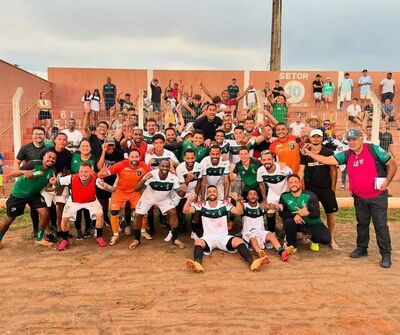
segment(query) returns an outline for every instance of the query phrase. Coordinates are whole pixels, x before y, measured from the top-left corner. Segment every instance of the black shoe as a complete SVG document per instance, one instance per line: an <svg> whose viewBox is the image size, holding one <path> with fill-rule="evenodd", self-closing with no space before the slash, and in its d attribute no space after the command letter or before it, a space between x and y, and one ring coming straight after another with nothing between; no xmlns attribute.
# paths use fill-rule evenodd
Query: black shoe
<svg viewBox="0 0 400 335"><path fill-rule="evenodd" d="M91 237L91 234L89 230L85 230L84 235L83 233L83 238L85 238L86 239Z"/></svg>
<svg viewBox="0 0 400 335"><path fill-rule="evenodd" d="M76 240L83 240L83 236L82 231L77 231L76 238Z"/></svg>
<svg viewBox="0 0 400 335"><path fill-rule="evenodd" d="M383 268L390 268L392 264L391 261L391 256L389 255L385 255L383 256L382 257L382 261L381 259L380 266Z"/></svg>
<svg viewBox="0 0 400 335"><path fill-rule="evenodd" d="M45 239L50 242L55 243L59 242L58 241L54 234L53 233L49 233L47 234Z"/></svg>
<svg viewBox="0 0 400 335"><path fill-rule="evenodd" d="M365 249L358 247L350 254L351 259L352 258L358 258L366 256L368 256L368 251Z"/></svg>

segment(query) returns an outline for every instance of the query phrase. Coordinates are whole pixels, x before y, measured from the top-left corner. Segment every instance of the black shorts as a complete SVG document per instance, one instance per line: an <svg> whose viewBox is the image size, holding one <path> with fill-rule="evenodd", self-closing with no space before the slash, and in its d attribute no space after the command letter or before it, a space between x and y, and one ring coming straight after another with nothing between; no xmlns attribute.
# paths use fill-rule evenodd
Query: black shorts
<svg viewBox="0 0 400 335"><path fill-rule="evenodd" d="M111 100L105 100L105 109L108 111L111 107L115 105L115 100L113 99L109 99Z"/></svg>
<svg viewBox="0 0 400 335"><path fill-rule="evenodd" d="M390 99L390 101L393 101L394 95L392 92L385 92L387 93L383 93L381 97L381 102L385 102L386 99Z"/></svg>
<svg viewBox="0 0 400 335"><path fill-rule="evenodd" d="M10 195L10 196L6 202L7 214L10 217L15 218L19 216L24 214L24 211L27 204L28 204L31 209L45 208L47 207L46 203L44 199L40 194L36 194L36 195L30 197L24 198L17 198L12 195Z"/></svg>
<svg viewBox="0 0 400 335"><path fill-rule="evenodd" d="M40 110L38 115L38 119L41 120L52 119L51 111L49 110Z"/></svg>
<svg viewBox="0 0 400 335"><path fill-rule="evenodd" d="M329 214L334 213L338 211L338 205L335 194L334 193L330 188L321 189L315 188L305 188L308 190L316 194L317 197L324 209L326 214Z"/></svg>

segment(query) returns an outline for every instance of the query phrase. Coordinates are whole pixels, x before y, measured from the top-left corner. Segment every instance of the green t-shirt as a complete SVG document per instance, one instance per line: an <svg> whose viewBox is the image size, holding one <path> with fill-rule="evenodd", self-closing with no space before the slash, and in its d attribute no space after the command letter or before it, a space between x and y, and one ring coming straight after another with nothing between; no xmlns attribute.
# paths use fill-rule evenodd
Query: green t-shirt
<svg viewBox="0 0 400 335"><path fill-rule="evenodd" d="M283 105L281 105L275 102L275 103L272 104L272 114L275 119L279 122L286 122L286 118L287 106Z"/></svg>
<svg viewBox="0 0 400 335"><path fill-rule="evenodd" d="M32 179L27 179L23 176L18 177L12 189L11 193L14 197L19 198L26 198L40 193L42 189L46 186L49 180L56 171L52 168L44 169L43 165L41 160L33 160L24 165L21 169L26 170L42 171L44 175L40 176L36 176Z"/></svg>
<svg viewBox="0 0 400 335"><path fill-rule="evenodd" d="M333 83L329 84L330 83L324 83L322 90L322 91L325 96L330 95L332 95L335 89L335 85Z"/></svg>
<svg viewBox="0 0 400 335"><path fill-rule="evenodd" d="M83 161L81 158L81 155L79 151L77 151L73 153L71 161L71 174L77 173L79 172L79 168ZM92 165L95 170L96 157L92 154L89 159L84 162L86 162Z"/></svg>
<svg viewBox="0 0 400 335"><path fill-rule="evenodd" d="M257 172L258 168L262 165L258 160L251 158L250 163L247 169L244 167L242 162L240 161L236 164L233 173L239 175L241 178L244 185L243 186L243 191L248 191L252 189L259 191L259 185L257 181Z"/></svg>
<svg viewBox="0 0 400 335"><path fill-rule="evenodd" d="M195 151L196 161L200 163L201 162L203 158L207 156L207 148L204 146L196 147L192 142L188 141L184 141L182 147L182 154L181 161L184 161L184 155L187 149L190 148Z"/></svg>
<svg viewBox="0 0 400 335"><path fill-rule="evenodd" d="M307 191L303 191L299 197L294 197L291 192L286 192L281 195L281 200L284 204L287 211L294 212L301 208L305 207L310 208L309 203L310 203L311 195ZM318 217L312 218L306 217L302 217L302 218L306 224L324 224L319 216Z"/></svg>

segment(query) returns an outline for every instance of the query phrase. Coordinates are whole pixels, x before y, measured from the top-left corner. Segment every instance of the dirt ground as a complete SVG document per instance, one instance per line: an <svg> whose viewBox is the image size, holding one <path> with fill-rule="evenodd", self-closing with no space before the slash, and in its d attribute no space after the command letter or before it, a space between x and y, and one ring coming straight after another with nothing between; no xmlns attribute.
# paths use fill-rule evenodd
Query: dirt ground
<svg viewBox="0 0 400 335"><path fill-rule="evenodd" d="M161 239L164 232L158 229L158 238L153 241L144 241L139 249L130 252L127 247L130 239L123 237L120 243L114 247L98 248L93 239L73 243L73 247L62 253L34 246L29 237L30 229L9 232L6 236L0 254L0 334L236 334L272 334L287 335L330 334L391 335L400 334L399 277L400 224L391 224L394 264L391 269L379 268L380 257L372 233L369 257L353 260L347 256L354 246L355 225L339 223L337 240L343 251L334 252L324 246L320 253L313 253L304 246L286 263L281 263L274 251L269 251L271 263L258 273L251 273L239 256L216 252L204 260L205 274L194 274L184 267L185 259L192 256L192 244L186 235L183 240L191 244L187 249L179 250Z"/></svg>

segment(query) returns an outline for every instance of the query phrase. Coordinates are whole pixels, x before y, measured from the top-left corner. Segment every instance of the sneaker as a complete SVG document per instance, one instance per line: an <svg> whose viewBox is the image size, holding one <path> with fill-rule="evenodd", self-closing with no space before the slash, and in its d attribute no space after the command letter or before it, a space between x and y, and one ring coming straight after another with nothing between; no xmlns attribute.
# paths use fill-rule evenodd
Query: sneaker
<svg viewBox="0 0 400 335"><path fill-rule="evenodd" d="M164 241L168 242L171 241L172 237L172 233L173 232L169 231L168 234L164 239Z"/></svg>
<svg viewBox="0 0 400 335"><path fill-rule="evenodd" d="M261 267L269 263L269 261L267 257L265 256L266 257L256 259L251 263L250 268L251 271L257 271L261 269Z"/></svg>
<svg viewBox="0 0 400 335"><path fill-rule="evenodd" d="M54 245L55 244L44 239L40 239L42 240L35 240L35 245L47 247L50 247Z"/></svg>
<svg viewBox="0 0 400 335"><path fill-rule="evenodd" d="M126 226L128 227L125 227L124 231L125 235L130 236L131 234L131 230L130 226Z"/></svg>
<svg viewBox="0 0 400 335"><path fill-rule="evenodd" d="M69 241L67 240L62 240L60 244L58 245L57 250L60 251L64 251L68 246L69 248Z"/></svg>
<svg viewBox="0 0 400 335"><path fill-rule="evenodd" d="M83 240L83 236L82 231L77 231L76 236L76 240Z"/></svg>
<svg viewBox="0 0 400 335"><path fill-rule="evenodd" d="M289 246L285 248L285 251L290 255L292 255L296 253L297 251L297 249L293 246Z"/></svg>
<svg viewBox="0 0 400 335"><path fill-rule="evenodd" d="M141 242L137 240L133 240L129 245L128 247L131 251L132 250L136 248L141 244Z"/></svg>
<svg viewBox="0 0 400 335"><path fill-rule="evenodd" d="M54 234L52 233L48 233L46 236L46 240L52 243L57 243L58 241Z"/></svg>
<svg viewBox="0 0 400 335"><path fill-rule="evenodd" d="M104 220L104 226L106 227L110 227L111 225L111 224L109 220Z"/></svg>
<svg viewBox="0 0 400 335"><path fill-rule="evenodd" d="M190 238L191 236L191 239L196 240L200 239L196 233L192 231L191 234Z"/></svg>
<svg viewBox="0 0 400 335"><path fill-rule="evenodd" d="M280 254L280 258L282 262L286 262L287 261L289 257L289 253L285 250Z"/></svg>
<svg viewBox="0 0 400 335"><path fill-rule="evenodd" d="M351 259L352 258L358 258L368 256L368 251L365 249L358 247L350 254Z"/></svg>
<svg viewBox="0 0 400 335"><path fill-rule="evenodd" d="M389 255L385 255L383 256L382 257L382 261L381 259L380 266L383 268L390 268L392 264L391 261L391 256Z"/></svg>
<svg viewBox="0 0 400 335"><path fill-rule="evenodd" d="M204 268L202 266L199 262L193 260L187 259L186 262L186 267L192 270L197 273L202 273L204 272Z"/></svg>
<svg viewBox="0 0 400 335"><path fill-rule="evenodd" d="M107 245L107 244L103 238L104 237L100 237L96 238L96 240L97 244L101 247L106 247Z"/></svg>
<svg viewBox="0 0 400 335"><path fill-rule="evenodd" d="M113 235L111 238L111 239L109 243L111 246L115 245L118 241L119 240L119 236L117 235Z"/></svg>
<svg viewBox="0 0 400 335"><path fill-rule="evenodd" d="M141 236L148 240L152 240L153 238L147 231L146 229L141 229Z"/></svg>
<svg viewBox="0 0 400 335"><path fill-rule="evenodd" d="M90 230L85 230L84 235L83 233L83 238L86 239L90 238L91 236Z"/></svg>
<svg viewBox="0 0 400 335"><path fill-rule="evenodd" d="M173 240L175 241L171 241L173 245L174 245L181 249L183 249L187 246L184 243L177 239Z"/></svg>
<svg viewBox="0 0 400 335"><path fill-rule="evenodd" d="M310 246L310 250L314 251L315 252L319 252L320 250L320 248L319 243L315 243L311 242Z"/></svg>

